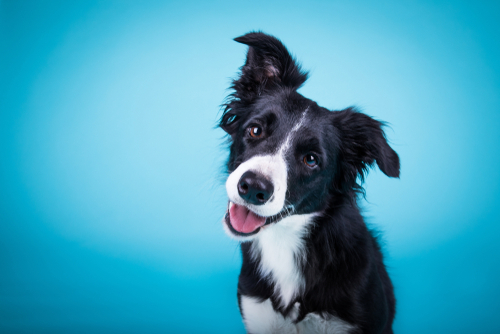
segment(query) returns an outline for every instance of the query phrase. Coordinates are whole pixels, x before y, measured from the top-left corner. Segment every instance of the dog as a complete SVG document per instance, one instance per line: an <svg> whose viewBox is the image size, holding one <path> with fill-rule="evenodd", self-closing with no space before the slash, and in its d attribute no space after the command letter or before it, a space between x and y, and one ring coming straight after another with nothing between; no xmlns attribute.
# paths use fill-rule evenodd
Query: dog
<svg viewBox="0 0 500 334"><path fill-rule="evenodd" d="M391 281L384 265L379 243L364 221L356 200L364 191L361 184L369 168L376 164L388 177L399 177L400 163L397 153L388 145L383 129L384 124L352 108L332 112L297 92L309 76L278 38L260 32L251 32L234 40L248 46L246 61L231 87L233 91L227 98L219 125L227 134L230 150L227 165L228 177L225 183L229 202L223 225L227 234L241 242L242 262L237 291L238 304L247 332L253 334L280 333L393 333L392 324L395 313L395 298Z"/></svg>

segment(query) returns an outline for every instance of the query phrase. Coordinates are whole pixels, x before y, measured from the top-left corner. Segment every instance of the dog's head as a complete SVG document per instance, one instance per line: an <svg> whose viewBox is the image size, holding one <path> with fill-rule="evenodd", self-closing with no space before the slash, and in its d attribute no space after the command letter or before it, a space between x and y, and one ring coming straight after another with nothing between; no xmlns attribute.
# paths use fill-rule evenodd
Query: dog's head
<svg viewBox="0 0 500 334"><path fill-rule="evenodd" d="M311 213L321 211L332 197L344 196L353 199L360 188L356 180L363 177L368 168L375 162L384 173L391 177L399 177L399 158L387 143L382 127L382 123L351 108L331 112L299 94L296 90L307 80L307 75L278 39L260 32L254 32L234 39L249 46L246 61L237 80L233 82L234 93L230 97L219 124L230 136L231 143L228 164L229 176L226 183L229 205L225 220L226 226L231 234L244 240L253 238L265 225L275 224L288 215Z"/></svg>

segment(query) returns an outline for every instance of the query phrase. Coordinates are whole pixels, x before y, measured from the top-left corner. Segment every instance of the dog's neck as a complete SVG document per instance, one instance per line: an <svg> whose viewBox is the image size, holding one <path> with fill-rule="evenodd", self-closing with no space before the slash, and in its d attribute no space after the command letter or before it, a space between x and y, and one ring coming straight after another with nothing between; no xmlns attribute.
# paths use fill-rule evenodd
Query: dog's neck
<svg viewBox="0 0 500 334"><path fill-rule="evenodd" d="M312 213L313 214L293 215L285 218L278 223L265 227L252 242L251 253L254 260L259 261L259 270L262 277L269 280L274 287L274 294L281 301L281 305L286 308L293 300L293 299L303 291L305 283L301 270L301 266L306 260L307 255L305 244L305 238L308 234L313 223L314 217L318 214Z"/></svg>

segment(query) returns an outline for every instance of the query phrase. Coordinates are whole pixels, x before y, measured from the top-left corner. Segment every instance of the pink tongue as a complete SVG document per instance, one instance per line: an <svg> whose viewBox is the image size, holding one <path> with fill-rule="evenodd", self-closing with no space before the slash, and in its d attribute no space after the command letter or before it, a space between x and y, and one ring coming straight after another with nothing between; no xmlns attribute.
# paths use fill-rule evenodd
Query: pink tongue
<svg viewBox="0 0 500 334"><path fill-rule="evenodd" d="M254 213L243 206L239 205L233 203L229 211L230 217L230 222L233 228L237 231L243 233L250 233L254 231L265 224L266 218L258 216Z"/></svg>

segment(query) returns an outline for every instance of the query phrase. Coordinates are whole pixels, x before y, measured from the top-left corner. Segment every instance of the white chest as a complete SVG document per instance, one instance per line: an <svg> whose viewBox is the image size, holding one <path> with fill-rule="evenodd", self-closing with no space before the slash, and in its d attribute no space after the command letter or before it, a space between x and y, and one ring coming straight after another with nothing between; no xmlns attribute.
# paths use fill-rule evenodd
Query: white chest
<svg viewBox="0 0 500 334"><path fill-rule="evenodd" d="M275 285L275 295L279 297L283 305L288 305L292 299L300 293L304 286L304 280L299 267L301 263L306 260L306 255L304 238L308 232L313 219L316 214L307 214L305 215L293 215L286 218L277 223L267 227L259 233L252 246L252 254L255 259L260 258L260 265L259 269L262 277L271 280Z"/></svg>

